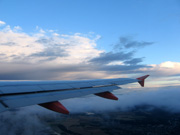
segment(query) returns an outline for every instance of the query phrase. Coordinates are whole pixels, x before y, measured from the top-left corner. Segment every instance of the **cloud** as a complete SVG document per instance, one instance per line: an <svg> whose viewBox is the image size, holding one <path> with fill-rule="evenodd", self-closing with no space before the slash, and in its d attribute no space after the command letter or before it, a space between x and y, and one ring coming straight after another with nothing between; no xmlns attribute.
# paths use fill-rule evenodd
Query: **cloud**
<svg viewBox="0 0 180 135"><path fill-rule="evenodd" d="M145 68L150 68L150 66L144 65L108 65L106 66L101 66L97 69L102 70L116 74L125 74L140 73L144 73L138 69Z"/></svg>
<svg viewBox="0 0 180 135"><path fill-rule="evenodd" d="M117 53L109 52L104 53L106 52L101 53L98 57L97 57L90 60L90 62L101 64L106 64L116 61L122 61L131 59L133 55L133 52L126 53L122 52L115 52Z"/></svg>
<svg viewBox="0 0 180 135"><path fill-rule="evenodd" d="M58 30L45 30L39 27L36 28L36 32L30 34L23 32L23 29L19 26L12 27L6 24L0 31L0 62L1 66L0 73L0 79L3 80L43 80L60 80L85 79L104 78L119 77L125 74L133 73L140 68L148 68L148 66L140 64L139 63L143 61L142 58L134 58L135 51L133 50L128 52L123 50L114 51L112 50L108 51L97 49L97 40L100 39L100 36L93 33L86 34L77 33L69 35L65 34L58 34ZM117 73L121 73L121 75L117 75Z"/></svg>
<svg viewBox="0 0 180 135"><path fill-rule="evenodd" d="M0 20L0 26L7 24L5 22Z"/></svg>
<svg viewBox="0 0 180 135"><path fill-rule="evenodd" d="M51 120L56 115L50 111L48 111L38 106L30 106L32 107L28 107L4 112L0 114L0 128L1 134L6 135L28 135L39 135L43 134L44 135L48 135L50 131L50 126L48 129L45 122L46 116L50 115L52 116Z"/></svg>
<svg viewBox="0 0 180 135"><path fill-rule="evenodd" d="M55 60L57 57L63 57L68 56L68 54L65 49L62 48L58 46L53 46L45 48L42 52L33 53L31 56L38 57L48 57L48 59L52 57L54 57ZM51 58L50 60L52 60Z"/></svg>
<svg viewBox="0 0 180 135"><path fill-rule="evenodd" d="M129 89L127 88L118 90L114 92L113 93L120 99L117 101L115 101L102 98L94 96L91 96L79 98L69 99L62 101L62 102L69 110L72 113L93 112L98 113L112 111L125 111L130 110L136 107L136 106L147 105L158 107L173 113L180 112L179 96L180 92L180 86L168 86L170 87L165 87L143 88ZM77 106L75 108L74 106L73 102L75 102Z"/></svg>
<svg viewBox="0 0 180 135"><path fill-rule="evenodd" d="M70 35L54 36L53 33L46 31L42 33L42 29L38 32L31 35L28 34L23 32L19 32L15 31L8 26L1 30L0 33L1 38L0 43L1 47L0 54L6 54L6 59L1 57L1 61L7 61L11 62L15 60L10 56L14 56L18 57L19 61L25 61L30 63L33 62L37 62L42 60L46 60L45 56L50 57L56 57L56 59L60 58L62 63L63 61L68 62L68 60L74 60L74 62L78 63L96 56L102 51L96 49L96 39L90 39L90 38L75 34L74 35ZM66 58L62 57L60 56L66 56ZM33 60L31 56L35 57L33 58Z"/></svg>
<svg viewBox="0 0 180 135"><path fill-rule="evenodd" d="M168 76L175 76L179 74L180 74L180 62L177 62L168 61L158 64L153 64L149 65L152 67L150 68L142 68L141 70L145 72L151 72L152 76L155 77L159 76L163 77Z"/></svg>
<svg viewBox="0 0 180 135"><path fill-rule="evenodd" d="M94 73L88 76L88 71L91 71L90 67L92 67L85 62L90 59L99 55L99 54L104 51L96 49L96 41L98 36L94 36L93 38L89 38L80 34L68 35L59 35L58 37L53 35L54 30L49 32L40 29L40 31L30 35L21 31L14 31L9 25L0 31L0 36L2 37L0 41L0 60L1 66L0 75L0 79L5 80L24 80L32 79L39 80L61 79L59 80L83 78L84 75L84 79L90 77L95 77ZM101 73L100 77L103 75ZM74 77L72 78L71 75Z"/></svg>
<svg viewBox="0 0 180 135"><path fill-rule="evenodd" d="M105 71L111 74L126 74L137 73L141 73L143 72L139 69L146 68L147 70L152 66L139 63L143 62L143 58L136 58L134 57L135 51L133 50L128 52L120 50L115 52L114 51L108 52L104 52L100 54L100 55L96 57L91 59L89 62L95 66L96 66L96 69L100 71Z"/></svg>
<svg viewBox="0 0 180 135"><path fill-rule="evenodd" d="M146 74L150 74L149 80L147 82L151 87L170 86L175 86L180 84L180 63L178 62L168 61L166 61L159 64L151 64L142 66L136 69L129 73L137 73ZM136 65L138 66L141 64Z"/></svg>
<svg viewBox="0 0 180 135"><path fill-rule="evenodd" d="M21 31L23 29L19 26L15 26L13 30L17 32L17 31Z"/></svg>
<svg viewBox="0 0 180 135"><path fill-rule="evenodd" d="M122 37L121 38L120 36L119 41L115 46L114 48L117 49L128 49L133 48L133 49L137 48L141 48L146 46L154 44L154 42L139 41L137 41L133 40L133 38L128 36L124 37L126 36Z"/></svg>
<svg viewBox="0 0 180 135"><path fill-rule="evenodd" d="M12 28L8 25L5 25L0 31L0 62L1 66L0 73L0 79L3 80L63 80L86 79L109 78L139 76L143 74L150 74L151 76L150 82L153 84L155 78L157 82L163 82L161 84L172 84L173 79L176 80L173 84L178 84L179 77L180 71L180 64L177 62L164 62L160 64L148 64L150 65L143 64L144 57L137 58L135 56L137 49L154 43L152 42L136 41L130 37L120 37L120 40L118 44L114 45L115 50L111 50L107 51L98 49L97 46L97 40L101 37L92 33L84 35L84 34L77 33L69 35L65 34L58 34L58 30L45 30L41 28L37 27L37 31L33 33L29 34L24 32L20 26L16 26ZM176 78L172 78L173 75ZM166 78L162 77L166 76Z"/></svg>
<svg viewBox="0 0 180 135"><path fill-rule="evenodd" d="M133 58L133 59L125 61L124 63L126 64L133 65L137 65L139 63L143 62L142 58Z"/></svg>
<svg viewBox="0 0 180 135"><path fill-rule="evenodd" d="M145 46L153 44L153 42L136 41L129 37L120 37L120 39L119 43L118 43L113 46L113 50L109 52L103 52L98 56L89 60L90 63L97 66L97 70L101 71L105 71L109 73L110 74L127 74L142 73L144 72L140 70L142 69L146 68L148 72L148 70L151 66L152 65L139 64L143 62L144 57L140 58L136 58L134 54L138 51L136 49L140 47L145 47Z"/></svg>

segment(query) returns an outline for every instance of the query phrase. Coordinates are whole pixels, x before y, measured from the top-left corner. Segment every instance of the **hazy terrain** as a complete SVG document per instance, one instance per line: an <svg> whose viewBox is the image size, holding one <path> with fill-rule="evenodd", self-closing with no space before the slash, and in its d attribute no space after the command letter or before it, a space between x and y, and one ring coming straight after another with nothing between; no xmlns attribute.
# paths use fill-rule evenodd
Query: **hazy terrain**
<svg viewBox="0 0 180 135"><path fill-rule="evenodd" d="M130 111L121 112L121 111L98 114L90 113L82 114L78 114L67 116L62 116L60 120L52 120L46 121L50 127L50 130L48 130L50 135L55 135L59 134L64 135L85 135L83 134L90 135L94 134L111 135L150 135L179 135L180 129L180 113L170 113L160 108L155 108L151 106L147 106L143 105L145 106L138 106L132 110Z"/></svg>

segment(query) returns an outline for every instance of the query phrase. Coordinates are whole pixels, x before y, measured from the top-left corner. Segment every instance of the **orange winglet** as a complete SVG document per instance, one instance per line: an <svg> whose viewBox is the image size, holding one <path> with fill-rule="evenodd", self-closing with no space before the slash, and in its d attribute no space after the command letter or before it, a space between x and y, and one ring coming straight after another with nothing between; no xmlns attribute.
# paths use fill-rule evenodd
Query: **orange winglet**
<svg viewBox="0 0 180 135"><path fill-rule="evenodd" d="M96 93L95 95L105 98L114 100L118 100L118 98L114 95L111 93L107 91L107 92Z"/></svg>
<svg viewBox="0 0 180 135"><path fill-rule="evenodd" d="M56 101L55 102L51 102L39 104L41 106L51 110L57 112L65 114L69 114L69 112L60 102Z"/></svg>
<svg viewBox="0 0 180 135"><path fill-rule="evenodd" d="M146 75L138 78L135 79L139 80L138 82L143 88L144 86L145 79L150 75Z"/></svg>

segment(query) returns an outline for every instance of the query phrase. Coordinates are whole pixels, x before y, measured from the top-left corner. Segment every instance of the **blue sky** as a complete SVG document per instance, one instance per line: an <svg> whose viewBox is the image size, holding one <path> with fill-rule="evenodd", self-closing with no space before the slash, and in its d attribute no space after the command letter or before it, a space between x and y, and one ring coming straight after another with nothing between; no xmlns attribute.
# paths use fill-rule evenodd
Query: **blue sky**
<svg viewBox="0 0 180 135"><path fill-rule="evenodd" d="M33 37L34 33L37 33L37 28L44 31L52 30L61 35L73 35L76 33L80 33L82 37L86 37L95 42L97 51L112 52L114 45L119 44L119 37L129 37L132 41L153 43L151 45L147 45L133 49L137 52L132 55L134 57L143 59L142 63L147 65L154 64L158 65L166 62L179 63L180 52L179 54L180 46L179 47L180 37L179 39L180 32L180 2L177 0L106 0L48 0L33 0L29 1L21 0L0 0L0 21L6 22L5 23L1 30L8 26L12 29L17 26L22 29L19 33L23 33ZM95 38L98 34L100 38L95 41Z"/></svg>

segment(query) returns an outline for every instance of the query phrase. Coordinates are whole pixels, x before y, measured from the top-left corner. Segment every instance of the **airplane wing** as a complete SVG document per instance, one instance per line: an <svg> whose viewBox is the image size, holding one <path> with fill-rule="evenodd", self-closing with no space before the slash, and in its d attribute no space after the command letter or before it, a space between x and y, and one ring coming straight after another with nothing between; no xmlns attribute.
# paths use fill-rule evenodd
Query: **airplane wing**
<svg viewBox="0 0 180 135"><path fill-rule="evenodd" d="M0 84L0 112L15 108L31 105L37 104L48 109L55 111L60 113L69 114L69 111L57 100L61 100L75 97L84 96L90 94L94 94L101 97L115 100L119 99L110 92L114 90L121 88L117 85L122 85L130 83L139 82L139 83L143 88L144 86L144 80L150 75L146 75L135 79L128 78L106 79L91 80L73 81L1 81Z"/></svg>

